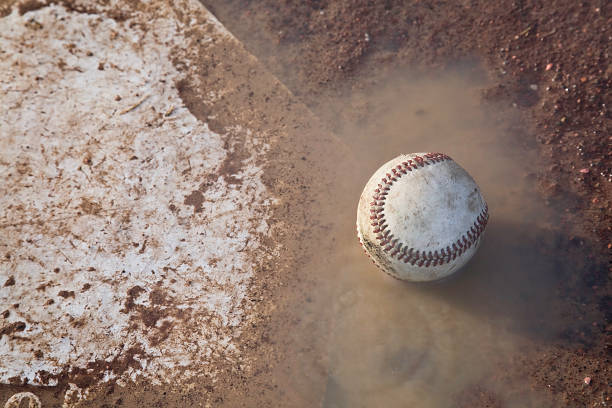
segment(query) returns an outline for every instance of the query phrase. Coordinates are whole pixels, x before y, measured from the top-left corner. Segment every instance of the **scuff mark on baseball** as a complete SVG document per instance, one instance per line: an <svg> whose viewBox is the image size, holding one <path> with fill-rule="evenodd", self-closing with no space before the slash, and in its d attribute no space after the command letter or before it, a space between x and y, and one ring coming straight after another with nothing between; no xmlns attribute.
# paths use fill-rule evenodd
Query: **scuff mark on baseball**
<svg viewBox="0 0 612 408"><path fill-rule="evenodd" d="M472 177L450 157L441 153L413 153L402 155L386 163L375 172L366 185L361 196L357 213L357 233L364 250L381 270L398 279L412 281L430 281L442 279L456 272L470 260L479 246L489 218L487 205Z"/></svg>

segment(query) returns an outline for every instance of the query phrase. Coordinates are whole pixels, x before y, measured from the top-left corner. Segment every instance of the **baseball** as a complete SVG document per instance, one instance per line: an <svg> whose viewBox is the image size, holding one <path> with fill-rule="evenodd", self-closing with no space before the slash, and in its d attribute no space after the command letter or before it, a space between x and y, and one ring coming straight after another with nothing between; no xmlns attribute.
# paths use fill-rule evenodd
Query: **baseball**
<svg viewBox="0 0 612 408"><path fill-rule="evenodd" d="M375 172L366 185L360 198L357 215L357 230L359 239L365 251L379 268L393 277L403 280L424 282L442 279L452 274L464 266L475 253L480 243L488 221L488 208L475 181L466 171L447 155L440 153L415 153L402 155L386 163Z"/></svg>

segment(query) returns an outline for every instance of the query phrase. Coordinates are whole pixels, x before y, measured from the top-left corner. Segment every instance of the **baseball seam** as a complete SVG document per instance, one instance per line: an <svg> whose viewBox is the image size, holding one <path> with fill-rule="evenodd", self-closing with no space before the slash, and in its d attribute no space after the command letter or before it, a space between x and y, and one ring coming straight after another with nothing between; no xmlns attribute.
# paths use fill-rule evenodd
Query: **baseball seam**
<svg viewBox="0 0 612 408"><path fill-rule="evenodd" d="M358 240L364 252L367 256L372 261L375 266L389 276L393 278L398 280L402 280L396 275L392 273L385 268L378 264L374 258L369 254L364 245L360 237L359 236L359 230L358 232Z"/></svg>
<svg viewBox="0 0 612 408"><path fill-rule="evenodd" d="M487 203L470 228L457 240L444 248L433 251L418 250L407 246L392 234L385 218L384 205L392 184L404 175L423 167L447 160L453 160L448 156L441 153L428 153L423 156L416 156L395 166L382 179L374 193L373 200L370 204L370 220L378 241L384 252L388 253L391 258L420 267L438 266L451 262L460 256L477 242L485 228L489 219Z"/></svg>

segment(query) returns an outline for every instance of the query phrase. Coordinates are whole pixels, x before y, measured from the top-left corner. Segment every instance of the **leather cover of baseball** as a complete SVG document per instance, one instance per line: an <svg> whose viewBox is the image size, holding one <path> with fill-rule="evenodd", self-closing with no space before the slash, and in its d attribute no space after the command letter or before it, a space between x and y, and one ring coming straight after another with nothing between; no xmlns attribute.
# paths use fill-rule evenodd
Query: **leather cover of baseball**
<svg viewBox="0 0 612 408"><path fill-rule="evenodd" d="M402 155L386 163L375 172L366 185L361 196L357 213L357 230L359 239L365 251L380 269L398 279L412 281L430 281L442 279L456 272L469 261L479 246L488 221L488 207L472 177L460 166L447 155L440 153L413 153Z"/></svg>

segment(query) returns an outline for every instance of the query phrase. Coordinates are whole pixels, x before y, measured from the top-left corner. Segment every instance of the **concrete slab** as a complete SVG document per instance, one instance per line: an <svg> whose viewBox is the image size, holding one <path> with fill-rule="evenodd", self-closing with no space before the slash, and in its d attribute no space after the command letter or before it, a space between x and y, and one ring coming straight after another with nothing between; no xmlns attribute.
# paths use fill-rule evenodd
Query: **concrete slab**
<svg viewBox="0 0 612 408"><path fill-rule="evenodd" d="M330 205L325 165L340 149L304 107L235 40L210 13L194 1L133 3L124 1L67 2L15 2L0 22L0 223L0 383L13 385L2 392L17 391L31 384L54 392L43 395L43 403L62 400L63 405L98 404L109 385L145 384L198 391L191 398L201 404L244 400L257 374L268 381L288 345L267 342L275 316L287 316L285 310L313 279L304 274L298 287L292 281L298 271L295 261L314 249L310 243L320 206ZM146 394L139 401L153 401Z"/></svg>

